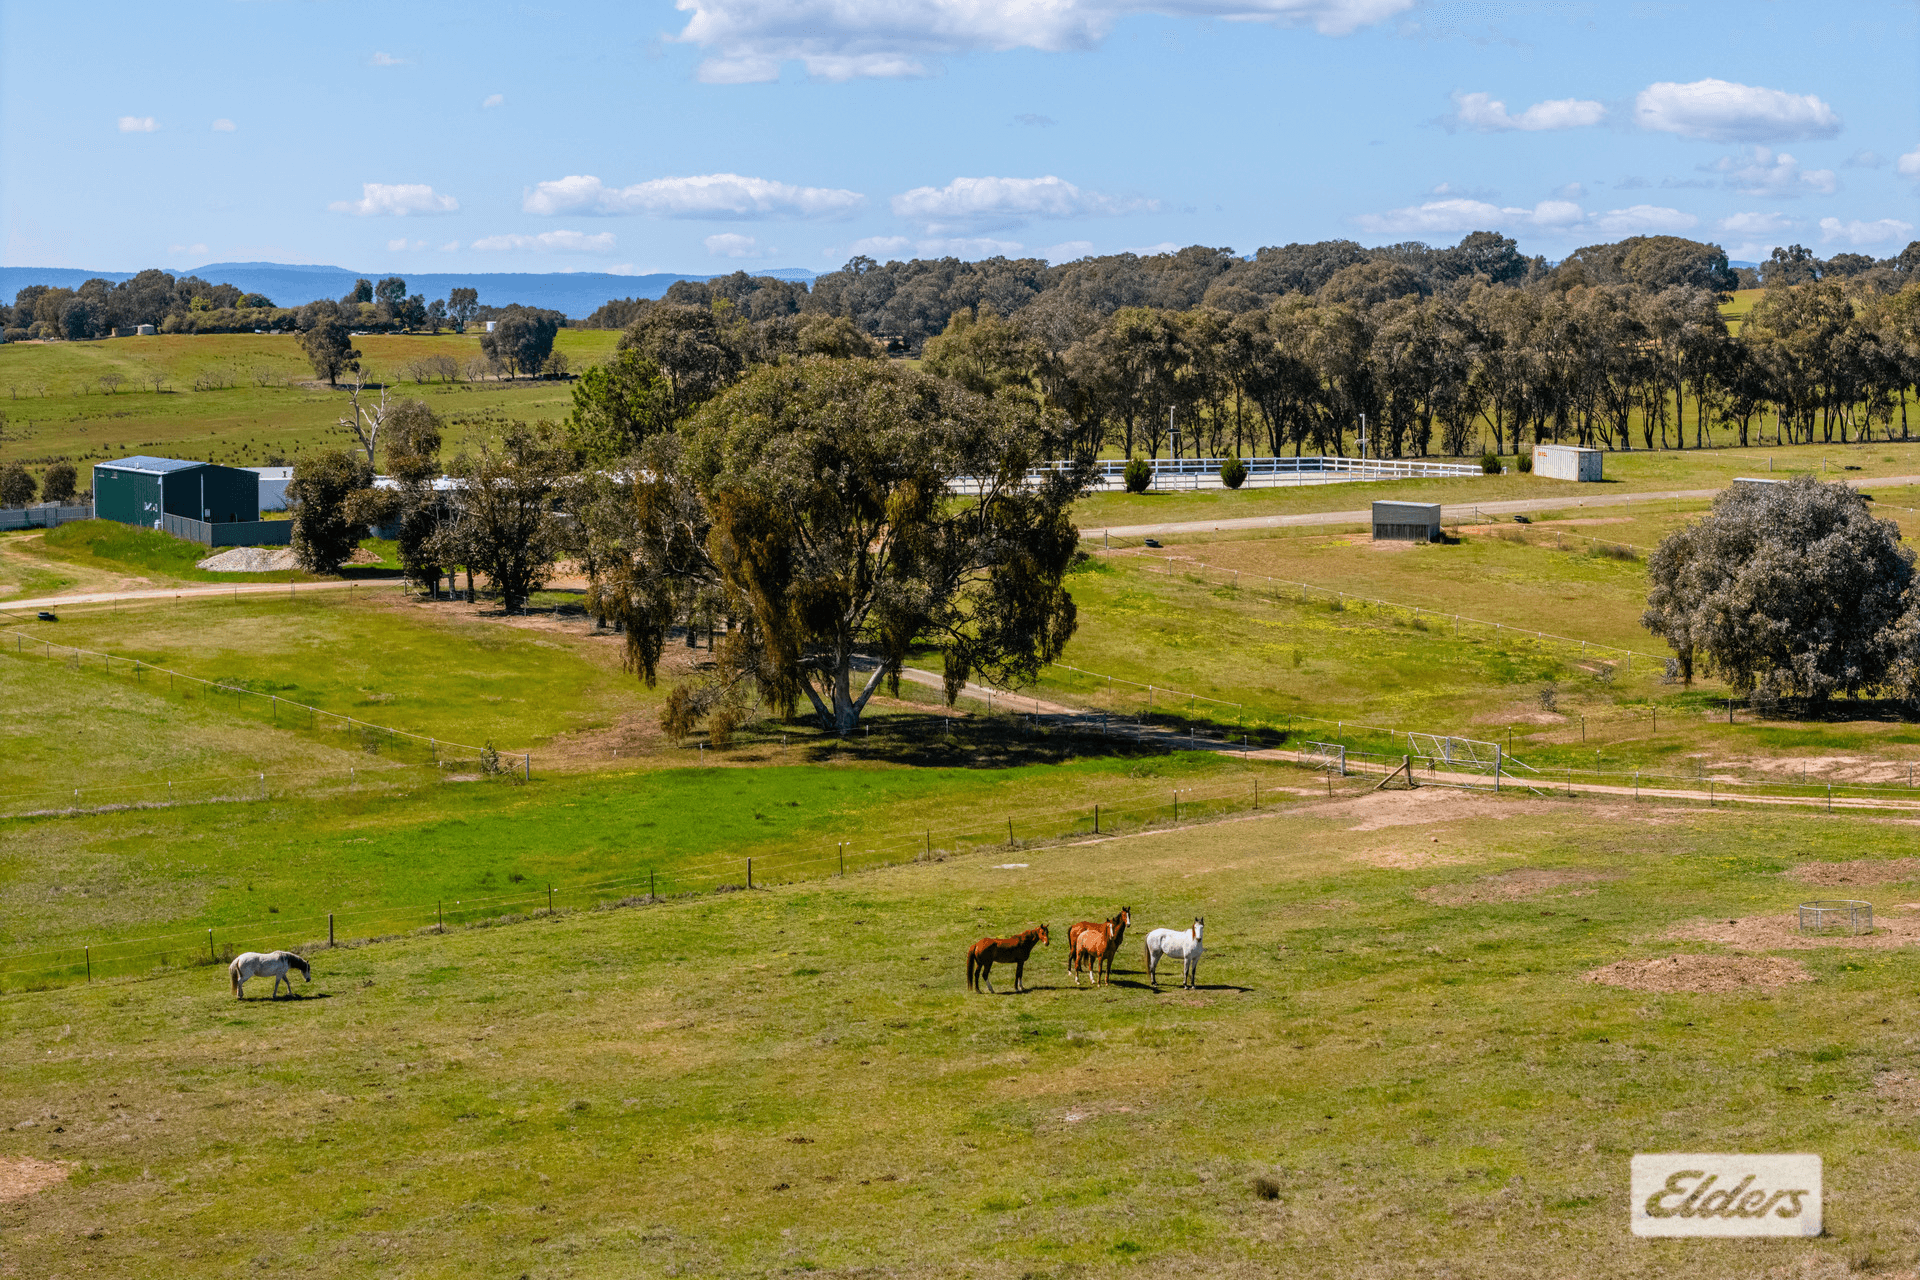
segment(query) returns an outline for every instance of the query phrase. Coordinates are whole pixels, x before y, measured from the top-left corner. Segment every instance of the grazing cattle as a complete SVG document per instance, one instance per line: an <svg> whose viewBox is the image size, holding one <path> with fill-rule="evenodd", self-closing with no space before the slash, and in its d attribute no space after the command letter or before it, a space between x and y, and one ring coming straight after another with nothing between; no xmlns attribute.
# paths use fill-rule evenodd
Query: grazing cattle
<svg viewBox="0 0 1920 1280"><path fill-rule="evenodd" d="M237 999L244 999L244 985L249 979L260 976L271 976L275 980L270 998L276 996L281 982L286 981L290 996L293 991L288 973L291 968L302 972L307 982L311 983L311 967L309 962L289 951L276 951L266 954L251 952L240 954L229 965L231 987Z"/></svg>
<svg viewBox="0 0 1920 1280"><path fill-rule="evenodd" d="M1190 931L1177 931L1165 928L1152 930L1145 939L1145 951L1150 982L1157 986L1157 963L1162 956L1170 956L1183 961L1183 987L1195 986L1198 964L1202 953L1203 917L1196 917Z"/></svg>
<svg viewBox="0 0 1920 1280"><path fill-rule="evenodd" d="M1130 909L1124 906L1106 922L1077 922L1069 929L1069 957L1068 970L1077 987L1078 961L1083 954L1088 955L1091 961L1099 964L1100 970L1095 976L1095 985L1099 985L1102 974L1109 983L1113 958L1118 954L1126 929L1130 923ZM1083 948L1080 941L1083 934L1090 933L1105 937L1092 939L1088 947ZM1100 946L1096 952L1092 944L1098 942Z"/></svg>
<svg viewBox="0 0 1920 1280"><path fill-rule="evenodd" d="M989 992L997 994L989 981L991 968L996 962L1016 964L1015 993L1022 991L1023 965L1034 947L1041 944L1051 945L1047 927L1042 924L1011 938L988 938L977 941L969 950L967 957L967 982L970 990L978 991L983 982Z"/></svg>

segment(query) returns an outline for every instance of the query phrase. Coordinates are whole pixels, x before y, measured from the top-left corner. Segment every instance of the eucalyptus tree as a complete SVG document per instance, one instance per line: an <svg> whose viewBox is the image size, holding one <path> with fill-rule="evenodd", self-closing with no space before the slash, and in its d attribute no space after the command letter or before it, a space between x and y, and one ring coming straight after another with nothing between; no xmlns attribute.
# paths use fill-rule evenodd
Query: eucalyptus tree
<svg viewBox="0 0 1920 1280"><path fill-rule="evenodd" d="M1803 476L1775 485L1735 485L1721 492L1708 516L1668 536L1648 558L1649 595L1642 625L1670 644L1689 683L1696 664L1742 692L1764 685L1779 693L1820 701L1840 693L1852 696L1881 688L1900 660L1914 657L1909 597L1915 558L1892 521L1874 519L1860 495L1849 487Z"/></svg>
<svg viewBox="0 0 1920 1280"><path fill-rule="evenodd" d="M1024 479L1033 464L1060 455L1067 428L1056 416L1017 400L986 398L947 380L884 362L811 358L757 369L707 404L674 436L654 442L633 485L622 556L604 568L592 602L626 625L630 666L651 685L669 627L701 592L715 593L739 623L716 656L716 673L698 692L676 696L677 716L695 716L750 681L760 699L791 714L804 696L823 728L844 735L853 730L883 678L896 681L910 649L920 643L941 651L950 703L976 671L1005 683L1024 683L1057 656L1074 631L1076 610L1063 582L1078 542L1067 511L1089 476L1086 467L1066 469L1033 486Z"/></svg>

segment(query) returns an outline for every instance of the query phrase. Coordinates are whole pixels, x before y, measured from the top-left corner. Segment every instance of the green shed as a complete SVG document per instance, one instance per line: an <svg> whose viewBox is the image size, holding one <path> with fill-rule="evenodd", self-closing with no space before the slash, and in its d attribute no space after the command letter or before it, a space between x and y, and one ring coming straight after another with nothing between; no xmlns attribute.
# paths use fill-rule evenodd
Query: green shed
<svg viewBox="0 0 1920 1280"><path fill-rule="evenodd" d="M94 465L93 474L95 517L154 528L160 528L166 515L215 524L259 521L259 475L254 471L200 462L143 456L136 456Z"/></svg>

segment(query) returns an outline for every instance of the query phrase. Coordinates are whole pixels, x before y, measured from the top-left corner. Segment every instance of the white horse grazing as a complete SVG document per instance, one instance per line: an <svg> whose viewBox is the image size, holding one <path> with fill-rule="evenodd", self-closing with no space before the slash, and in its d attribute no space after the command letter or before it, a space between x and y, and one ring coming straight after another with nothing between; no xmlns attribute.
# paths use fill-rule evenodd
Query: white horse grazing
<svg viewBox="0 0 1920 1280"><path fill-rule="evenodd" d="M275 979L271 997L276 995L281 981L286 981L290 996L292 988L288 970L296 969L302 972L307 982L311 983L311 964L297 954L283 950L265 954L252 952L244 953L236 957L229 966L230 980L236 999L244 999L244 985L247 980L260 976L270 976Z"/></svg>
<svg viewBox="0 0 1920 1280"><path fill-rule="evenodd" d="M1190 930L1185 932L1164 928L1151 930L1145 938L1146 959L1150 983L1157 986L1156 964L1162 956L1169 956L1184 961L1182 987L1194 987L1197 974L1197 967L1202 954L1203 917L1196 917Z"/></svg>

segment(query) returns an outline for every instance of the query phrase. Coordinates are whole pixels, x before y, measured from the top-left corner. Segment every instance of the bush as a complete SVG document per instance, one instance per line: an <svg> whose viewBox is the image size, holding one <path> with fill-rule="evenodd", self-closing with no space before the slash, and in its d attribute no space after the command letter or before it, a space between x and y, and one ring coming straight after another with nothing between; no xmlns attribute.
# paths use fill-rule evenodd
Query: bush
<svg viewBox="0 0 1920 1280"><path fill-rule="evenodd" d="M1480 461L1483 473L1490 475L1496 475L1501 473L1502 467L1496 455L1491 452L1484 452Z"/></svg>
<svg viewBox="0 0 1920 1280"><path fill-rule="evenodd" d="M1146 461L1136 456L1128 462L1124 474L1124 482L1127 493L1144 493L1152 482L1152 471Z"/></svg>
<svg viewBox="0 0 1920 1280"><path fill-rule="evenodd" d="M42 479L42 494L46 501L64 504L71 503L75 495L77 480L76 470L70 463L55 463L47 469Z"/></svg>
<svg viewBox="0 0 1920 1280"><path fill-rule="evenodd" d="M1220 475L1223 483L1228 489L1237 490L1242 486L1248 476L1248 469L1244 461L1236 454L1223 461Z"/></svg>
<svg viewBox="0 0 1920 1280"><path fill-rule="evenodd" d="M1529 453L1519 455L1517 460L1518 464L1518 469L1521 473L1530 474L1533 468L1533 462L1532 455Z"/></svg>

